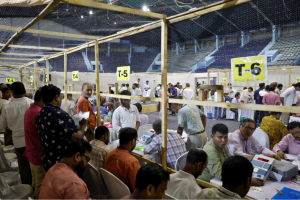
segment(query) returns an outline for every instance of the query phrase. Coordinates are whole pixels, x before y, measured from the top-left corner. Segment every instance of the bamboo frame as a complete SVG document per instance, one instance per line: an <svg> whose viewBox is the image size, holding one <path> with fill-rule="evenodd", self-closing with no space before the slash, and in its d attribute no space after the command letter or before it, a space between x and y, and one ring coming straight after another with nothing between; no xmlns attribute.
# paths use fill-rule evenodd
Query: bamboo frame
<svg viewBox="0 0 300 200"><path fill-rule="evenodd" d="M67 82L67 54L68 53L64 52L64 93L65 107L65 111L68 112L67 97L67 89L68 91Z"/></svg>
<svg viewBox="0 0 300 200"><path fill-rule="evenodd" d="M100 83L99 66L99 47L98 42L99 41L95 40L95 65L96 81L96 96L97 100L96 98L97 104L97 119L98 127L101 123L101 118L100 101Z"/></svg>
<svg viewBox="0 0 300 200"><path fill-rule="evenodd" d="M38 83L37 70L37 61L35 61L34 69L35 77L34 75L35 79L34 83L35 85L35 92L37 89L37 83L38 85L37 81Z"/></svg>
<svg viewBox="0 0 300 200"><path fill-rule="evenodd" d="M27 86L27 67L24 68L24 72L25 78L24 77L25 80L25 89L26 91L28 87Z"/></svg>
<svg viewBox="0 0 300 200"><path fill-rule="evenodd" d="M49 61L47 56L46 61L47 75L47 84L48 86L50 82L49 78L50 80L49 69Z"/></svg>
<svg viewBox="0 0 300 200"><path fill-rule="evenodd" d="M35 60L35 59L21 58L14 58L4 57L0 57L1 60Z"/></svg>
<svg viewBox="0 0 300 200"><path fill-rule="evenodd" d="M7 55L21 56L36 57L43 57L48 55L33 54L29 54L15 53L11 53L1 52L0 54Z"/></svg>
<svg viewBox="0 0 300 200"><path fill-rule="evenodd" d="M39 46L35 46L19 45L8 45L8 47L18 48L29 49L37 49L46 50L61 51L65 51L65 49L59 48L47 47ZM0 43L0 46L5 46L5 44Z"/></svg>

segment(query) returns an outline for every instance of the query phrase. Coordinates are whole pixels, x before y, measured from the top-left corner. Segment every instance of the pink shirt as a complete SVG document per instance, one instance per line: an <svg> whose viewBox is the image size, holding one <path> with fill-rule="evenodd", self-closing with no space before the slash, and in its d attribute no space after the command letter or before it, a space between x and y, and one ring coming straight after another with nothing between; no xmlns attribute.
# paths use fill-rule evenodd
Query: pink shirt
<svg viewBox="0 0 300 200"><path fill-rule="evenodd" d="M272 91L270 91L270 92L266 94L263 96L263 100L262 102L267 104L268 105L275 105L276 103L280 103L280 99L279 95L275 93Z"/></svg>
<svg viewBox="0 0 300 200"><path fill-rule="evenodd" d="M24 127L25 137L26 149L23 156L27 157L29 162L34 165L42 165L42 152L41 141L36 127L35 120L36 117L42 108L34 104L30 104L30 106L27 110L24 116Z"/></svg>
<svg viewBox="0 0 300 200"><path fill-rule="evenodd" d="M90 199L90 194L87 187L85 183L77 174L72 168L67 165L63 163L56 162L56 164L49 169L41 185L39 199Z"/></svg>
<svg viewBox="0 0 300 200"><path fill-rule="evenodd" d="M296 155L300 155L300 141L295 140L295 138L291 135L293 134L289 134L285 136L284 136L282 140L273 147L273 152L277 153L280 150L284 151L288 147L289 154Z"/></svg>

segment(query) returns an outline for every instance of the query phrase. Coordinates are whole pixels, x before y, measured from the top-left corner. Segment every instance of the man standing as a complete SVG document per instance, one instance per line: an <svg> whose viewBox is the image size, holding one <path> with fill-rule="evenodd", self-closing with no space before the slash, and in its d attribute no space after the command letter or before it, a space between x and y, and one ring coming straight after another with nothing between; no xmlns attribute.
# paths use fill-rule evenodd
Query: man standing
<svg viewBox="0 0 300 200"><path fill-rule="evenodd" d="M118 107L114 112L112 122L113 130L117 132L120 132L120 130L126 127L130 127L136 129L137 131L140 125L140 120L139 113L136 107L136 106L130 104L130 99L121 99L121 106ZM128 91L126 90L120 93L123 95L131 96L131 93Z"/></svg>
<svg viewBox="0 0 300 200"><path fill-rule="evenodd" d="M142 93L141 92L138 88L138 86L135 82L132 86L131 96L137 96L142 97ZM141 103L141 101L139 100L131 100L131 104Z"/></svg>
<svg viewBox="0 0 300 200"><path fill-rule="evenodd" d="M67 112L70 116L77 113L77 110L76 112L74 101L72 101L72 94L67 94L67 108L68 108ZM65 111L65 100L62 100L61 107L61 109Z"/></svg>
<svg viewBox="0 0 300 200"><path fill-rule="evenodd" d="M122 91L127 90L127 88L125 84L126 83L122 83L121 87L119 91L119 95Z"/></svg>
<svg viewBox="0 0 300 200"><path fill-rule="evenodd" d="M240 100L240 94L238 91L235 95L235 97L232 101L231 103L240 103L239 98ZM235 117L234 121L238 121L238 109L236 108L230 108L230 112L231 111L235 113Z"/></svg>
<svg viewBox="0 0 300 200"><path fill-rule="evenodd" d="M92 93L96 93L96 84L92 84Z"/></svg>
<svg viewBox="0 0 300 200"><path fill-rule="evenodd" d="M172 83L170 86L170 93L169 98L173 98L177 97L177 89L175 88L174 87ZM171 103L169 103L169 110L172 111L172 115L175 116L175 112L172 110Z"/></svg>
<svg viewBox="0 0 300 200"><path fill-rule="evenodd" d="M91 121L90 124L91 128L94 130L96 126L97 120L96 122L96 118L93 107L89 101L88 100L92 93L92 88L91 84L87 83L84 83L82 86L82 90L81 88L82 93L79 99L78 98L77 109L77 114L81 112L90 112L89 117Z"/></svg>
<svg viewBox="0 0 300 200"><path fill-rule="evenodd" d="M140 79L139 77L135 83L139 85L140 85Z"/></svg>
<svg viewBox="0 0 300 200"><path fill-rule="evenodd" d="M184 129L188 137L186 146L188 151L191 149L199 148L203 148L207 142L207 135L205 131L206 123L206 117L203 113L197 106L193 105L189 105L173 104L172 107L173 112L179 113L178 114L178 126L177 130L178 134L182 135Z"/></svg>
<svg viewBox="0 0 300 200"><path fill-rule="evenodd" d="M269 89L269 93L268 93L263 96L263 101L261 102L265 105L279 105L280 103L280 98L278 94L274 93L275 88L274 87L270 87Z"/></svg>
<svg viewBox="0 0 300 200"><path fill-rule="evenodd" d="M296 93L296 91L300 91L300 82L298 82L298 83L291 87L285 90L285 92L281 94L280 99L283 106L292 106L293 104ZM289 117L290 113L283 113L282 116L282 122L286 124L288 124L289 120Z"/></svg>
<svg viewBox="0 0 300 200"><path fill-rule="evenodd" d="M144 90L147 91L150 89L149 80L148 82L148 79L144 85Z"/></svg>
<svg viewBox="0 0 300 200"><path fill-rule="evenodd" d="M244 101L244 103L248 103L248 101L249 101L251 97L249 93L253 91L253 90L250 86L247 90L247 88L244 90L243 91L241 95L241 101Z"/></svg>
<svg viewBox="0 0 300 200"><path fill-rule="evenodd" d="M126 84L126 87L128 91L131 91L131 87L130 89L129 84Z"/></svg>
<svg viewBox="0 0 300 200"><path fill-rule="evenodd" d="M281 95L281 91L283 87L283 84L278 84L277 89L276 88L275 93L279 95L280 96Z"/></svg>
<svg viewBox="0 0 300 200"><path fill-rule="evenodd" d="M27 184L31 185L31 177L30 166L28 160L24 155L26 149L24 129L24 116L31 103L31 100L25 96L26 91L23 83L19 82L15 82L11 85L12 95L15 98L5 106L2 110L1 118L0 123L0 130L4 130L8 127L12 132L12 139L14 144L18 162L20 177L21 175L22 184Z"/></svg>
<svg viewBox="0 0 300 200"><path fill-rule="evenodd" d="M260 91L264 90L265 86L265 83L260 83L259 85L259 89L254 92L254 99L257 105L258 104L262 104L263 96L262 98L259 94ZM254 121L257 123L259 119L259 123L261 123L262 117L258 118L259 116L263 116L263 112L265 111L255 111Z"/></svg>
<svg viewBox="0 0 300 200"><path fill-rule="evenodd" d="M0 100L0 114L1 116L2 109L6 107L6 105L10 102L8 101L11 97L11 90L8 88L3 88L2 91L2 98Z"/></svg>
<svg viewBox="0 0 300 200"><path fill-rule="evenodd" d="M190 88L190 84L188 83L186 83L186 87L183 91L183 93L184 99L189 100L193 100L194 94L193 90Z"/></svg>

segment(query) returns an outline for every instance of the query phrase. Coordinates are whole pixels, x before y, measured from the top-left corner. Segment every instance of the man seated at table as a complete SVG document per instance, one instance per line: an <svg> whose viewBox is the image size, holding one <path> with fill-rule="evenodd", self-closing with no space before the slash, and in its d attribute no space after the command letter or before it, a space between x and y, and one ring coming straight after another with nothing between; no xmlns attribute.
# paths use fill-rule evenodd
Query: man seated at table
<svg viewBox="0 0 300 200"><path fill-rule="evenodd" d="M196 180L197 177L202 174L203 170L206 168L207 164L207 154L202 150L197 149L193 149L188 152L186 159L186 164L183 169L177 172L170 175L170 179L166 193L172 196L176 199L196 199L196 198L202 189L201 188L197 183Z"/></svg>
<svg viewBox="0 0 300 200"><path fill-rule="evenodd" d="M137 131L133 128L128 127L126 128L122 128L119 134L119 142L120 146L113 150L107 155L105 163L105 169L114 175L118 178L125 184L129 187L130 191L132 192L135 187L136 177L137 173L141 166L140 163L131 153L134 149L136 146L136 142L138 135L137 136Z"/></svg>
<svg viewBox="0 0 300 200"><path fill-rule="evenodd" d="M222 180L222 166L224 162L227 158L231 157L231 155L227 146L228 140L228 127L225 125L221 123L217 124L215 124L212 128L212 133L211 137L212 139L204 146L203 150L207 153L208 157L208 164L204 171L203 172L198 178L207 182L210 182L211 179L216 178L219 180ZM252 178L252 186L261 186L264 184L263 180L256 178Z"/></svg>
<svg viewBox="0 0 300 200"><path fill-rule="evenodd" d="M198 199L240 199L244 198L247 194L250 188L252 179L253 167L251 163L246 158L239 156L232 156L225 160L222 166L222 180L223 184L217 188L207 188L202 190L197 198Z"/></svg>
<svg viewBox="0 0 300 200"><path fill-rule="evenodd" d="M230 102L233 103L240 103L239 98L240 100L240 94L238 91L235 95L235 98ZM230 108L230 112L231 111L235 113L235 117L234 121L239 121L237 120L238 118L238 109L236 108Z"/></svg>
<svg viewBox="0 0 300 200"><path fill-rule="evenodd" d="M82 174L90 159L89 155L92 149L91 145L88 142L78 138L77 140L72 140L64 150L64 154L63 158L50 168L45 177L42 183L41 189L39 197L41 199L89 199L90 195L86 183L80 178Z"/></svg>
<svg viewBox="0 0 300 200"><path fill-rule="evenodd" d="M120 106L115 110L113 115L112 122L113 130L117 132L120 132L121 129L127 127L135 128L137 131L140 125L140 119L138 110L135 105L130 104L131 100L129 99L121 99L121 106ZM119 94L124 95L131 96L131 93L129 91L125 90L126 91L123 91Z"/></svg>
<svg viewBox="0 0 300 200"><path fill-rule="evenodd" d="M245 157L251 162L255 155L254 153L263 154L269 156L276 159L277 160L281 160L280 157L270 150L262 145L252 136L256 128L256 124L255 123L252 119L246 118L240 124L239 130L237 130L230 135L229 137L228 148L232 156L233 155L239 155Z"/></svg>
<svg viewBox="0 0 300 200"><path fill-rule="evenodd" d="M280 142L280 141L285 135L289 134L289 130L288 132L287 128L283 122L281 121L280 120L281 113L279 112L271 112L271 115L269 116L265 116L262 121L260 128L262 130L268 135L270 144L270 149L273 149L274 145Z"/></svg>
<svg viewBox="0 0 300 200"><path fill-rule="evenodd" d="M179 134L174 132L168 132L167 135L167 164L169 168L175 169L176 160L183 154L187 152L186 151L185 143ZM157 134L149 144L145 147L144 152L144 153L148 154L152 151L157 151L162 152L162 141L161 126L162 128L161 120L156 120L153 124L153 128L156 134Z"/></svg>
<svg viewBox="0 0 300 200"><path fill-rule="evenodd" d="M290 122L287 126L287 130L291 133L287 135L283 137L283 138L279 143L275 144L274 149L273 147L273 152L277 153L278 156L282 158L286 158L286 156L283 151L285 151L288 147L288 153L292 155L296 155L296 156L300 155L300 122L292 121L294 122Z"/></svg>
<svg viewBox="0 0 300 200"><path fill-rule="evenodd" d="M108 112L107 119L108 122L112 122L112 118L114 111L122 104L118 101L117 101L113 103L113 109L112 110Z"/></svg>
<svg viewBox="0 0 300 200"><path fill-rule="evenodd" d="M142 105L139 103L135 103L137 104L133 104L137 107L139 113L140 119L140 126L142 126L146 124L148 124L149 118L147 115L142 113Z"/></svg>
<svg viewBox="0 0 300 200"><path fill-rule="evenodd" d="M229 101L231 104L232 99L231 101L231 98L230 98L228 93L224 93L224 100L225 102Z"/></svg>
<svg viewBox="0 0 300 200"><path fill-rule="evenodd" d="M90 162L100 173L100 169L104 167L105 165L105 160L109 152L111 151L109 147L107 146L109 142L110 134L109 130L107 127L103 126L100 126L96 128L95 135L95 139L90 142L90 143L92 147L92 151L90 154L90 158L91 158Z"/></svg>
<svg viewBox="0 0 300 200"><path fill-rule="evenodd" d="M135 188L132 194L130 195L125 196L120 199L162 199L165 195L165 193L169 179L170 176L168 172L164 170L162 166L156 163L149 163L141 167L137 173L136 178Z"/></svg>

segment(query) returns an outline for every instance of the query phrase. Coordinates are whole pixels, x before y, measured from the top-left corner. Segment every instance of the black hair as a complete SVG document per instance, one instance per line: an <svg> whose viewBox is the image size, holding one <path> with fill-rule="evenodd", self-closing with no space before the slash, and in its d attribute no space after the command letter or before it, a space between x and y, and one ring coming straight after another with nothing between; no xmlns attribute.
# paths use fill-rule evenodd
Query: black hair
<svg viewBox="0 0 300 200"><path fill-rule="evenodd" d="M128 127L124 128L123 127L119 133L119 139L120 145L127 144L134 139L137 139L138 135L136 129Z"/></svg>
<svg viewBox="0 0 300 200"><path fill-rule="evenodd" d="M134 86L137 87L138 87L138 84L137 83L133 83Z"/></svg>
<svg viewBox="0 0 300 200"><path fill-rule="evenodd" d="M90 152L92 151L92 147L89 142L86 141L82 139L78 138L75 139L70 141L70 142L67 146L67 147L63 152L63 157L67 157L69 158L73 156L75 154L79 152L81 156L82 154L83 156L86 151Z"/></svg>
<svg viewBox="0 0 300 200"><path fill-rule="evenodd" d="M271 110L270 114L275 116L276 115L280 114L281 115L283 113L279 112L272 112Z"/></svg>
<svg viewBox="0 0 300 200"><path fill-rule="evenodd" d="M300 122L294 121L287 124L287 130L292 130L298 127L299 129L300 127Z"/></svg>
<svg viewBox="0 0 300 200"><path fill-rule="evenodd" d="M283 84L279 84L278 83L277 88L283 87Z"/></svg>
<svg viewBox="0 0 300 200"><path fill-rule="evenodd" d="M251 179L253 171L253 167L250 161L246 158L241 156L236 155L228 158L224 161L222 168L222 173L221 171L222 177L223 185L236 186L238 186L244 183L249 177L251 181Z"/></svg>
<svg viewBox="0 0 300 200"><path fill-rule="evenodd" d="M72 94L67 94L67 98L72 97Z"/></svg>
<svg viewBox="0 0 300 200"><path fill-rule="evenodd" d="M219 123L217 124L215 124L212 128L212 134L214 135L217 133L215 132L220 132L222 134L228 134L229 130L228 132L228 128L225 124Z"/></svg>
<svg viewBox="0 0 300 200"><path fill-rule="evenodd" d="M114 92L115 91L111 90L111 94L114 94Z"/></svg>
<svg viewBox="0 0 300 200"><path fill-rule="evenodd" d="M50 85L46 85L41 88L41 93L43 100L44 103L47 103L52 102L57 95L59 96L61 92L61 90L59 88L52 84L48 84Z"/></svg>
<svg viewBox="0 0 300 200"><path fill-rule="evenodd" d="M4 94L6 91L10 91L10 89L9 88L4 88L0 91Z"/></svg>
<svg viewBox="0 0 300 200"><path fill-rule="evenodd" d="M129 84L126 84L127 87L129 87Z"/></svg>
<svg viewBox="0 0 300 200"><path fill-rule="evenodd" d="M165 171L162 166L156 163L149 163L147 164L142 166L137 173L136 177L135 188L136 188L141 191L145 190L146 189L148 185L152 185L155 187L155 191L156 191L159 185L163 182L168 182L169 180L170 175L169 172Z"/></svg>
<svg viewBox="0 0 300 200"><path fill-rule="evenodd" d="M31 93L27 93L26 92L25 97L31 98L32 100L33 94Z"/></svg>
<svg viewBox="0 0 300 200"><path fill-rule="evenodd" d="M296 83L294 87L299 87L300 89L300 82Z"/></svg>
<svg viewBox="0 0 300 200"><path fill-rule="evenodd" d="M89 83L83 83L82 88L83 91L84 87L84 86L90 84L88 85L92 85Z"/></svg>
<svg viewBox="0 0 300 200"><path fill-rule="evenodd" d="M140 103L135 103L137 104L133 104L137 107L138 111L138 112L142 112L142 107Z"/></svg>
<svg viewBox="0 0 300 200"><path fill-rule="evenodd" d="M155 131L160 132L161 132L161 120L156 120L153 124L153 126L152 126Z"/></svg>
<svg viewBox="0 0 300 200"><path fill-rule="evenodd" d="M250 88L253 92L253 88L252 87L248 87L249 90Z"/></svg>
<svg viewBox="0 0 300 200"><path fill-rule="evenodd" d="M239 96L240 94L238 91L235 95L235 97Z"/></svg>
<svg viewBox="0 0 300 200"><path fill-rule="evenodd" d="M95 139L99 139L106 134L109 133L109 129L107 127L103 126L99 126L96 128L95 135Z"/></svg>
<svg viewBox="0 0 300 200"><path fill-rule="evenodd" d="M192 164L192 165L197 163L199 162L206 163L207 157L208 157L205 151L197 149L192 149L188 152L187 157L186 163Z"/></svg>
<svg viewBox="0 0 300 200"><path fill-rule="evenodd" d="M259 86L261 88L265 86L265 83L260 83Z"/></svg>
<svg viewBox="0 0 300 200"><path fill-rule="evenodd" d="M247 119L243 119L240 123L240 126L245 126L247 122L248 123L253 123L255 126L256 129L257 125L254 121L255 120L253 120L249 118L245 118Z"/></svg>
<svg viewBox="0 0 300 200"><path fill-rule="evenodd" d="M35 94L34 97L34 101L39 101L43 98L42 97L41 89L38 89Z"/></svg>
<svg viewBox="0 0 300 200"><path fill-rule="evenodd" d="M131 92L127 90L123 90L120 94L120 95L124 95L131 96Z"/></svg>
<svg viewBox="0 0 300 200"><path fill-rule="evenodd" d="M123 86L125 86L125 83L120 84Z"/></svg>
<svg viewBox="0 0 300 200"><path fill-rule="evenodd" d="M148 80L145 82L150 82Z"/></svg>
<svg viewBox="0 0 300 200"><path fill-rule="evenodd" d="M271 86L269 85L268 84L265 88L265 90L269 90Z"/></svg>
<svg viewBox="0 0 300 200"><path fill-rule="evenodd" d="M269 89L269 91L275 91L275 88L271 86Z"/></svg>
<svg viewBox="0 0 300 200"><path fill-rule="evenodd" d="M8 88L6 84L2 83L0 85L0 90L5 89L3 88Z"/></svg>
<svg viewBox="0 0 300 200"><path fill-rule="evenodd" d="M243 87L243 90L247 89L247 87Z"/></svg>
<svg viewBox="0 0 300 200"><path fill-rule="evenodd" d="M26 93L26 91L23 83L21 82L14 82L13 84L12 82L11 89L15 95L25 95Z"/></svg>
<svg viewBox="0 0 300 200"><path fill-rule="evenodd" d="M188 83L186 83L186 87L190 87L190 84Z"/></svg>

